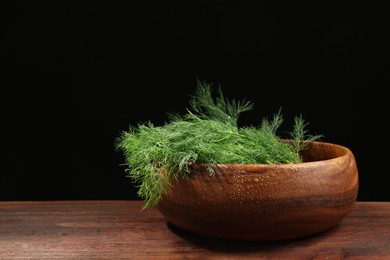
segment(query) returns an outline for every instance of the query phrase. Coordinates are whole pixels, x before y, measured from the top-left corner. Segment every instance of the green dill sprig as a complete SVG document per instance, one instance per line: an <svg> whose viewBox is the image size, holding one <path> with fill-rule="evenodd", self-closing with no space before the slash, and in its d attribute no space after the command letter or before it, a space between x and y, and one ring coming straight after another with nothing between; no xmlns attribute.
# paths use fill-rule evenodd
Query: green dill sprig
<svg viewBox="0 0 390 260"><path fill-rule="evenodd" d="M189 164L198 162L206 164L211 175L214 174L211 166L216 163L227 164L277 164L302 162L299 152L304 149L307 141L312 141L322 136L307 136L306 124L301 115L295 118L293 129L290 133L292 142L282 142L276 132L283 121L280 111L270 120L264 118L258 127L238 127L237 123L240 113L253 109L253 103L249 101L230 101L224 97L221 88L218 89L217 97L213 98L212 85L205 82L198 81L195 91L189 102L190 107L185 115L171 114L168 122L161 126L156 126L149 122L139 124L135 127L131 126L129 130L121 132L115 142L116 148L124 153L127 174L138 186L138 195L145 200L144 209L157 205L163 195L169 191L174 180L180 176L187 176L189 172Z"/></svg>
<svg viewBox="0 0 390 260"><path fill-rule="evenodd" d="M299 154L300 151L304 150L308 142L317 140L321 139L324 135L314 135L308 134L307 126L310 124L304 120L302 115L299 115L294 117L294 121L293 130L289 133L291 137L292 141L292 146L295 153Z"/></svg>
<svg viewBox="0 0 390 260"><path fill-rule="evenodd" d="M218 88L218 94L214 101L212 94L212 85L204 81L197 80L197 87L193 96L189 103L192 110L200 117L204 119L216 120L233 126L237 126L237 121L240 114L253 109L253 103L245 100L236 102L234 99L230 101L224 97L221 87Z"/></svg>

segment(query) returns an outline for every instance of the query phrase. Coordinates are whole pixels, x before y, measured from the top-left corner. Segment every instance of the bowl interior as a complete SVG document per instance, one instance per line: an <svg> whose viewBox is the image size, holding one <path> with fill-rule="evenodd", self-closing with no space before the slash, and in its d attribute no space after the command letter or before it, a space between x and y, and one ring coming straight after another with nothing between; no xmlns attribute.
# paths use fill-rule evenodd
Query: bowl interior
<svg viewBox="0 0 390 260"><path fill-rule="evenodd" d="M349 149L343 146L335 144L322 142L309 142L305 150L301 151L301 155L303 159L303 162L309 162L325 160L333 159L344 156L351 152Z"/></svg>

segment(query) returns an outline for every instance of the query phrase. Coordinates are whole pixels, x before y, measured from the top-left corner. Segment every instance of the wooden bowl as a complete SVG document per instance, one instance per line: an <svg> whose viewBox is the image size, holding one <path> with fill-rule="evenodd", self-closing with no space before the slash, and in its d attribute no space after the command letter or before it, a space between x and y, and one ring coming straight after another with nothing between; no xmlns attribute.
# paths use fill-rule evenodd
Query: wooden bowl
<svg viewBox="0 0 390 260"><path fill-rule="evenodd" d="M298 238L313 235L327 230L335 226L350 212L356 201L358 190L358 172L356 163L353 153L347 148L339 145L323 142L312 142L302 154L304 163L275 165L269 164L218 164L214 166L215 176L211 176L204 164L191 164L189 178L179 178L173 185L169 193L164 196L157 206L159 210L171 224L183 229L197 234L219 238L237 240L268 241Z"/></svg>

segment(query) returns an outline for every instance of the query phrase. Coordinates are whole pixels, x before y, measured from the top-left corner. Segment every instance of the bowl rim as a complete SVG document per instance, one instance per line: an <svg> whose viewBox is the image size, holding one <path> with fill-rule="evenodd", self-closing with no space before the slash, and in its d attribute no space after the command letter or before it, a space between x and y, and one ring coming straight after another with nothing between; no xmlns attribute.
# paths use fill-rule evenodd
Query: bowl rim
<svg viewBox="0 0 390 260"><path fill-rule="evenodd" d="M299 163L281 163L277 164L271 163L267 164L263 163L254 164L236 163L206 163L198 162L190 163L189 167L194 166L201 166L205 167L209 166L214 167L225 166L245 168L261 167L290 168L292 167L307 166L322 164L333 161L341 160L350 157L354 157L352 151L346 146L330 142L322 141L312 141L308 142L308 146L319 146L337 148L341 155L325 159L313 160L304 161ZM286 142L293 141L288 139L282 139L282 141Z"/></svg>

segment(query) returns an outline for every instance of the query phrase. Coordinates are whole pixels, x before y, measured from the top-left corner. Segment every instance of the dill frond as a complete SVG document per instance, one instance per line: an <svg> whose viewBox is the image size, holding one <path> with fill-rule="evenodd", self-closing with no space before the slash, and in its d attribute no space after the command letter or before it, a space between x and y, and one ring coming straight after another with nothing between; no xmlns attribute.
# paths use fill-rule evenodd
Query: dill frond
<svg viewBox="0 0 390 260"><path fill-rule="evenodd" d="M290 134L292 141L292 145L295 152L295 153L299 153L300 151L304 150L306 146L308 141L314 141L322 138L324 136L320 135L309 135L307 129L307 127L309 123L304 120L302 115L297 115L299 116L295 116L294 121L293 129L290 133Z"/></svg>
<svg viewBox="0 0 390 260"><path fill-rule="evenodd" d="M225 98L219 86L216 98L213 98L213 92L212 85L203 81L197 81L197 86L194 93L189 102L189 108L185 115L170 114L168 122L161 126L156 126L149 122L139 124L135 127L130 126L128 131L121 132L115 142L116 149L123 152L125 159L126 171L133 182L138 184L138 195L146 201L143 208L148 208L158 204L163 194L169 192L172 181L180 176L186 176L189 172L189 164L197 162L206 164L211 175L215 174L211 166L216 163L229 164L271 164L298 163L302 161L299 152L305 148L306 141L312 141L321 137L308 135L306 130L307 124L301 116L295 117L293 129L290 133L292 142L281 142L277 131L283 121L280 111L270 120L263 118L259 127L238 127L237 122L240 114L253 109L253 103L249 101L231 101Z"/></svg>
<svg viewBox="0 0 390 260"><path fill-rule="evenodd" d="M237 126L237 121L240 114L253 109L253 103L245 100L236 102L234 99L230 101L224 97L221 87L218 88L218 94L214 101L212 94L212 85L204 81L197 80L197 87L195 92L190 101L190 106L195 113L202 118L207 119L214 120Z"/></svg>

